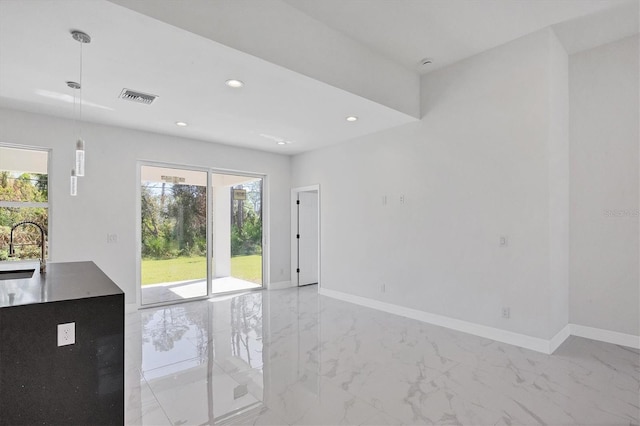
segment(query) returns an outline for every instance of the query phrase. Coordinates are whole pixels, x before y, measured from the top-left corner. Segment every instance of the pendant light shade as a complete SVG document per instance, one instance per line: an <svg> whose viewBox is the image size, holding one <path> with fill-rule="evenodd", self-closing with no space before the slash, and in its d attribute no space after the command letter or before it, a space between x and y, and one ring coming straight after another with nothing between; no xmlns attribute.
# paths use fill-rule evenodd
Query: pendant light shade
<svg viewBox="0 0 640 426"><path fill-rule="evenodd" d="M77 194L77 178L75 169L71 169L70 186L70 195L72 196L76 196Z"/></svg>
<svg viewBox="0 0 640 426"><path fill-rule="evenodd" d="M76 175L79 177L83 177L85 174L85 157L84 144L84 140L78 139L76 143L76 149L75 153L76 155L75 165Z"/></svg>

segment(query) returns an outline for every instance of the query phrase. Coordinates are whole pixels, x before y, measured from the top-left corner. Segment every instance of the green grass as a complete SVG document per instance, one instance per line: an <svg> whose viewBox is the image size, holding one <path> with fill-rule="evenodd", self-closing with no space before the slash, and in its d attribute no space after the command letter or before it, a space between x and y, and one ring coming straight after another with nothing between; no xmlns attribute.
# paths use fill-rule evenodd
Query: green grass
<svg viewBox="0 0 640 426"><path fill-rule="evenodd" d="M262 284L262 255L250 255L248 256L239 256L231 258L231 274L233 277L260 284Z"/></svg>
<svg viewBox="0 0 640 426"><path fill-rule="evenodd" d="M142 285L197 279L202 279L206 278L206 257L182 257L171 259L162 260L148 259L143 259L141 267Z"/></svg>
<svg viewBox="0 0 640 426"><path fill-rule="evenodd" d="M143 259L141 267L142 285L188 280L203 279L206 277L206 257L178 257L180 258L162 260L148 259ZM231 258L231 272L233 277L257 283L261 283L262 269L262 259L261 255L253 255L249 256L239 256Z"/></svg>

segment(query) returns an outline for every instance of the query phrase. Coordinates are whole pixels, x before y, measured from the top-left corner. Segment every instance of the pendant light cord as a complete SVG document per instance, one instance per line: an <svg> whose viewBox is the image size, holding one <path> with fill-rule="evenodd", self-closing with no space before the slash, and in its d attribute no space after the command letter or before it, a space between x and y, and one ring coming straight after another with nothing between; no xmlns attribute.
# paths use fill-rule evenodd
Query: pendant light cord
<svg viewBox="0 0 640 426"><path fill-rule="evenodd" d="M81 124L82 120L82 97L83 83L82 79L83 73L83 52L82 45L85 43L80 42L80 73L79 82L80 86L79 91L79 116L78 131L79 139L82 139L82 128Z"/></svg>
<svg viewBox="0 0 640 426"><path fill-rule="evenodd" d="M73 116L74 124L77 130L78 128L79 130L79 125L77 113L76 91L77 89L70 86L72 88L73 92Z"/></svg>

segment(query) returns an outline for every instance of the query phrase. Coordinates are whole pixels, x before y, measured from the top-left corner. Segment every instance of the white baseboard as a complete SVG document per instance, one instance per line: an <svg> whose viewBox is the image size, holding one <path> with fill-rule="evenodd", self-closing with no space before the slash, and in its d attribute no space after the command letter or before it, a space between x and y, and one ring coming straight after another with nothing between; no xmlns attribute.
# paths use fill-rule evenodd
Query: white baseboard
<svg viewBox="0 0 640 426"><path fill-rule="evenodd" d="M549 340L549 346L547 354L553 354L558 347L571 335L571 324L568 324L560 330L553 338Z"/></svg>
<svg viewBox="0 0 640 426"><path fill-rule="evenodd" d="M321 287L318 293L334 298L401 316L467 333L497 341L518 346L547 354L551 353L550 341L518 333L439 315L376 300L327 289Z"/></svg>
<svg viewBox="0 0 640 426"><path fill-rule="evenodd" d="M573 335L629 347L640 349L640 337L606 330L572 324L568 324L549 340L534 337L518 333L439 315L363 297L324 288L319 288L319 294L370 308L463 332L547 354L552 354L569 336Z"/></svg>
<svg viewBox="0 0 640 426"><path fill-rule="evenodd" d="M290 281L283 281L279 282L273 282L268 285L268 289L271 290L275 290L293 287L295 287L295 284Z"/></svg>
<svg viewBox="0 0 640 426"><path fill-rule="evenodd" d="M575 324L570 324L571 330L571 335L573 335L581 337L629 347L636 349L640 349L640 336L637 336L623 333Z"/></svg>

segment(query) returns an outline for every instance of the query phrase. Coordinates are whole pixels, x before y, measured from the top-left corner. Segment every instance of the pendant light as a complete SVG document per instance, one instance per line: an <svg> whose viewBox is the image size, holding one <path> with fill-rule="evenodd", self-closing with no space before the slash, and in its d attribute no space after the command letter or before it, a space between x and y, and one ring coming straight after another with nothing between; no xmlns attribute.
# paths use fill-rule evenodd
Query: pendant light
<svg viewBox="0 0 640 426"><path fill-rule="evenodd" d="M79 90L79 111L77 123L78 129L78 135L75 147L75 167L71 172L71 185L70 192L73 197L77 194L77 177L83 177L85 174L85 143L82 137L82 88L83 66L82 46L91 42L91 38L87 33L75 30L70 32L73 39L79 42L80 46L79 83L67 82L67 85L72 88ZM74 95L74 116L75 114L75 93Z"/></svg>
<svg viewBox="0 0 640 426"><path fill-rule="evenodd" d="M77 120L76 107L76 99L75 90L78 90L80 88L80 84L76 82L72 81L67 81L66 83L68 87L74 90L73 99L73 116L76 127L78 126ZM77 196L77 181L76 170L75 168L71 170L70 185L70 196Z"/></svg>
<svg viewBox="0 0 640 426"><path fill-rule="evenodd" d="M76 196L77 194L77 178L75 169L71 169L70 186L70 195L72 196Z"/></svg>

